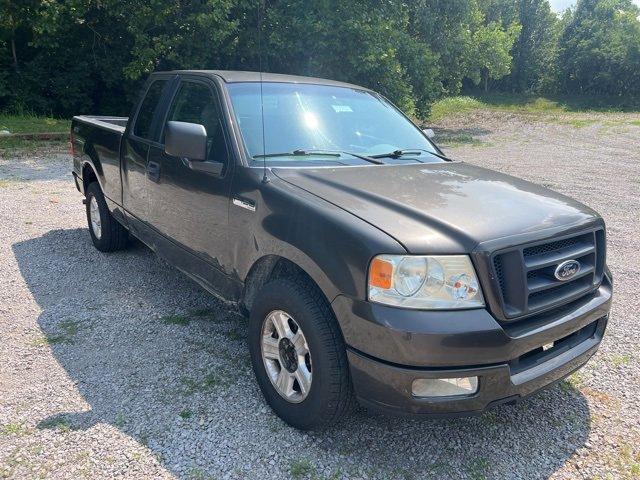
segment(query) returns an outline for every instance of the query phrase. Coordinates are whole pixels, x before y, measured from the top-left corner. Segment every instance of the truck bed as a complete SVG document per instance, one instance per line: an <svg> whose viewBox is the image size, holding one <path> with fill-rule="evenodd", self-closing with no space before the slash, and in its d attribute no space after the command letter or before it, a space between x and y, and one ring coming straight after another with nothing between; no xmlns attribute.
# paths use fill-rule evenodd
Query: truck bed
<svg viewBox="0 0 640 480"><path fill-rule="evenodd" d="M90 125L96 126L119 132L120 133L124 133L128 121L128 117L105 116L81 115L79 116L73 116L74 120Z"/></svg>
<svg viewBox="0 0 640 480"><path fill-rule="evenodd" d="M97 179L108 202L122 205L122 188L120 172L120 150L122 139L124 135L128 119L127 117L81 115L73 117L71 138L73 143L74 155L74 172L78 178L83 179L83 168L88 158L93 166L94 174Z"/></svg>

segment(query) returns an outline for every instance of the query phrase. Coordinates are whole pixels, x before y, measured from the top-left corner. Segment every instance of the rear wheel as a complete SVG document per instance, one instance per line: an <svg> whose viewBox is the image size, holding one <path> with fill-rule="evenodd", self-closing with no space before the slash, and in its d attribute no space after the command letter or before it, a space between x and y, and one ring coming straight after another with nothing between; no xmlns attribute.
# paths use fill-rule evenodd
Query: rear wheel
<svg viewBox="0 0 640 480"><path fill-rule="evenodd" d="M290 279L278 279L266 285L254 299L250 317L249 334L249 346L253 367L258 383L267 402L279 417L294 427L305 430L322 428L336 422L352 409L354 402L346 355L346 348L336 321L324 297L317 287L303 278Z"/></svg>
<svg viewBox="0 0 640 480"><path fill-rule="evenodd" d="M86 188L86 211L89 230L94 246L99 250L103 252L109 252L119 250L126 247L128 238L128 232L110 213L103 194L97 182L93 182Z"/></svg>

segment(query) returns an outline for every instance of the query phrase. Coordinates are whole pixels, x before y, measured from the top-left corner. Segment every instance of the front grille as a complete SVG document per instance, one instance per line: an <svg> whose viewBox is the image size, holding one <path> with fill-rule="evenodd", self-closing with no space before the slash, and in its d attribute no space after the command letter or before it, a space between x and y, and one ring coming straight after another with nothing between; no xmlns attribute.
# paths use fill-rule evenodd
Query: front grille
<svg viewBox="0 0 640 480"><path fill-rule="evenodd" d="M604 269L605 247L604 229L598 229L572 235L567 237L524 245L498 252L493 257L493 270L498 283L504 316L509 319L528 315L567 303L595 289L601 283ZM580 264L580 271L569 280L561 281L554 276L557 266L568 260L577 260Z"/></svg>
<svg viewBox="0 0 640 480"><path fill-rule="evenodd" d="M524 257L528 257L547 253L555 251L573 247L580 244L580 237L571 237L571 238L535 246L523 249L523 253Z"/></svg>

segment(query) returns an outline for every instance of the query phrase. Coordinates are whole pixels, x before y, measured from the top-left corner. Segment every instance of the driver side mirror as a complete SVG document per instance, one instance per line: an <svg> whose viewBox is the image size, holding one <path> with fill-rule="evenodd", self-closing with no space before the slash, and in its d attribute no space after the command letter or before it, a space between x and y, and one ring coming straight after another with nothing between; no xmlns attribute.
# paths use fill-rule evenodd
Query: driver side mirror
<svg viewBox="0 0 640 480"><path fill-rule="evenodd" d="M169 121L166 126L165 133L165 154L181 158L184 165L193 170L215 175L221 175L224 165L220 162L205 161L207 156L207 135L206 128L200 124L176 121Z"/></svg>
<svg viewBox="0 0 640 480"><path fill-rule="evenodd" d="M428 137L426 138L432 139L435 137L435 133L433 129L429 128L425 128L427 129L423 129L423 133Z"/></svg>
<svg viewBox="0 0 640 480"><path fill-rule="evenodd" d="M206 157L207 137L207 133L205 127L199 124L175 121L169 121L166 126L165 139L165 152L169 155L196 161L204 161Z"/></svg>

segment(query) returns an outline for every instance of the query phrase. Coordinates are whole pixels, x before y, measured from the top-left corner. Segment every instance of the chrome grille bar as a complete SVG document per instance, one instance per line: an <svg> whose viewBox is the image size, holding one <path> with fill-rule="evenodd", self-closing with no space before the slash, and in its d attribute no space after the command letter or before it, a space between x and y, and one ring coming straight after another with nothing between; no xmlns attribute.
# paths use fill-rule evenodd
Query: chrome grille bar
<svg viewBox="0 0 640 480"><path fill-rule="evenodd" d="M605 241L603 228L599 228L567 236L515 247L494 253L492 263L493 272L498 282L504 317L508 319L514 319L550 309L570 302L594 290L601 283L604 269ZM579 263L579 270L566 280L560 280L556 274L556 270L562 262Z"/></svg>

